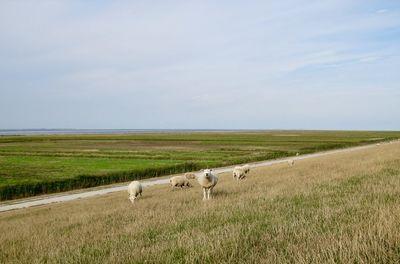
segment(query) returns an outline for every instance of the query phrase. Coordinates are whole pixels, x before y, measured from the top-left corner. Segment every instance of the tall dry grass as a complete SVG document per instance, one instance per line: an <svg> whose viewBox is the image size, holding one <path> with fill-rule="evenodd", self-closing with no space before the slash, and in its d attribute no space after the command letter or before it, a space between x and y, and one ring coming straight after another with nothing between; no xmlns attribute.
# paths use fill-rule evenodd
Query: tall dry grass
<svg viewBox="0 0 400 264"><path fill-rule="evenodd" d="M228 174L220 175L220 181L216 187L214 201L203 202L200 188L196 185L190 189L173 191L167 186L156 186L144 190L143 198L132 206L128 200L126 193L119 193L88 199L4 213L0 214L0 263L307 263L398 263L400 253L400 143L383 145L372 149L338 154L296 162L292 168L285 164L255 169L246 180L238 183Z"/></svg>

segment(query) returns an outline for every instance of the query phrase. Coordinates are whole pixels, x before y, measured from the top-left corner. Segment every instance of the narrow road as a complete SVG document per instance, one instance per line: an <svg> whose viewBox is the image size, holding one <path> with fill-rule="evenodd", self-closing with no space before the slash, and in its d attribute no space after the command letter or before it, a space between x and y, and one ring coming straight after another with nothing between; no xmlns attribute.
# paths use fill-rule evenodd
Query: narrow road
<svg viewBox="0 0 400 264"><path fill-rule="evenodd" d="M0 212L3 212L13 210L54 203L70 201L85 198L121 191L126 191L128 183L122 183L119 185L110 187L106 187L102 189L69 194L54 194L49 197L24 199L12 201L12 204L4 204L0 205ZM376 147L376 144L361 146L356 147L334 150L298 156L283 158L284 159L271 160L253 163L249 163L252 168L267 166L286 162L291 159L294 160L300 160L329 155L337 153L353 151ZM142 180L142 184L144 188L155 185L168 184L169 182L169 177L165 176L160 179L150 180ZM230 167L225 167L213 169L213 171L218 174L232 171L235 166L228 166Z"/></svg>

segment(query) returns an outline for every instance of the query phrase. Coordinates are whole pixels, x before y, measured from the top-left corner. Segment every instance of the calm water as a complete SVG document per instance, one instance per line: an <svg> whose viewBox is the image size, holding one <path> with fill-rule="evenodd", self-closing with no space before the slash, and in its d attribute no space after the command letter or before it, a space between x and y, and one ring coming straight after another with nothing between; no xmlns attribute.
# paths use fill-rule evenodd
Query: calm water
<svg viewBox="0 0 400 264"><path fill-rule="evenodd" d="M188 129L24 129L16 130L8 129L10 130L4 129L0 129L0 135L63 135L67 134L71 135L78 134L116 134L139 133L149 133L172 132L221 132L238 131L242 130L223 130L201 129L192 129L194 130Z"/></svg>

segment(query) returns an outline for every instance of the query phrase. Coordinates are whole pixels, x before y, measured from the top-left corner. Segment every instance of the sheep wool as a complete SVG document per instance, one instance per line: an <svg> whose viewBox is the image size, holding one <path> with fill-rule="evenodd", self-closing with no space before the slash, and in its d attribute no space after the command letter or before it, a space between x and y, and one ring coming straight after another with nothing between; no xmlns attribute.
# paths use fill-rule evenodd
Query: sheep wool
<svg viewBox="0 0 400 264"><path fill-rule="evenodd" d="M171 187L180 187L182 188L186 186L187 187L191 187L191 185L187 177L183 176L175 176L171 178L170 179L170 183Z"/></svg>
<svg viewBox="0 0 400 264"><path fill-rule="evenodd" d="M239 167L235 167L233 171L233 178L237 180L244 179L246 176L246 174L243 168L238 166Z"/></svg>
<svg viewBox="0 0 400 264"><path fill-rule="evenodd" d="M246 165L242 166L242 168L246 174L250 172L250 167L247 163Z"/></svg>
<svg viewBox="0 0 400 264"><path fill-rule="evenodd" d="M196 177L194 173L185 173L185 175L184 176L188 179L195 179Z"/></svg>
<svg viewBox="0 0 400 264"><path fill-rule="evenodd" d="M138 198L139 195L142 196L142 186L140 182L138 181L133 181L128 185L128 189L127 190L129 195L129 199L132 203L133 204L136 198Z"/></svg>
<svg viewBox="0 0 400 264"><path fill-rule="evenodd" d="M203 200L208 200L212 198L212 191L215 186L218 182L218 177L217 175L213 173L212 169L205 169L201 174L196 177L196 178L198 182L202 188L203 192Z"/></svg>

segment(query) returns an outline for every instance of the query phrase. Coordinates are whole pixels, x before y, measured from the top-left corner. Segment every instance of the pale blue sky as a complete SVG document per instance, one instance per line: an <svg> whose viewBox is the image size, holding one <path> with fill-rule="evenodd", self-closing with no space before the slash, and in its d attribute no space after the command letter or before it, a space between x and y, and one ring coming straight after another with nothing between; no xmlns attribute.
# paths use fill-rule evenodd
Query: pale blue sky
<svg viewBox="0 0 400 264"><path fill-rule="evenodd" d="M149 128L170 129L174 128L233 129L341 129L400 130L400 1L339 0L227 1L35 1L2 0L0 4L0 129L13 128Z"/></svg>

